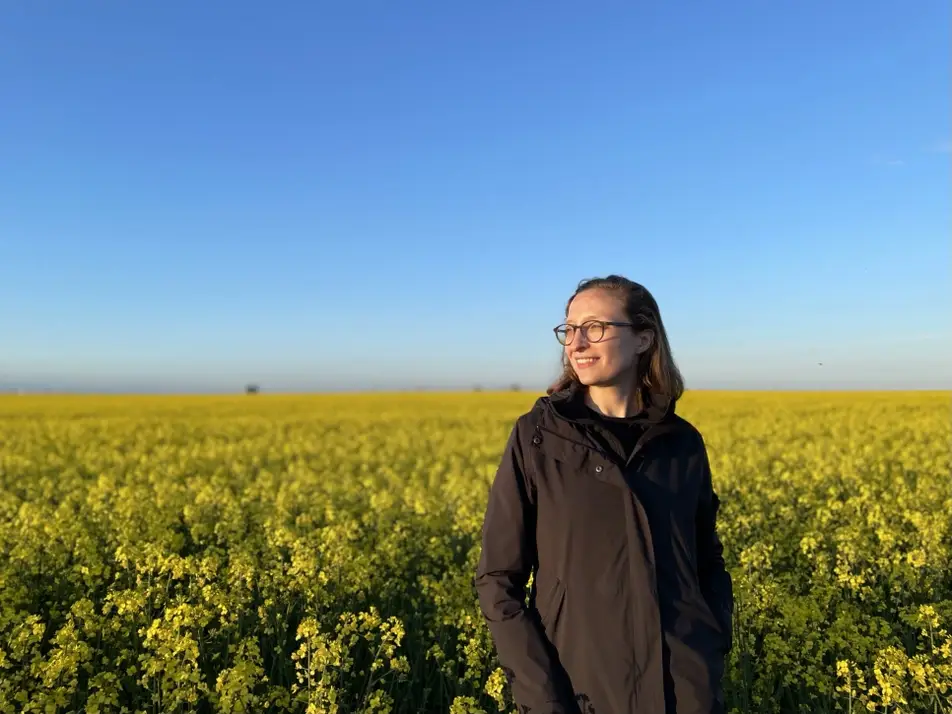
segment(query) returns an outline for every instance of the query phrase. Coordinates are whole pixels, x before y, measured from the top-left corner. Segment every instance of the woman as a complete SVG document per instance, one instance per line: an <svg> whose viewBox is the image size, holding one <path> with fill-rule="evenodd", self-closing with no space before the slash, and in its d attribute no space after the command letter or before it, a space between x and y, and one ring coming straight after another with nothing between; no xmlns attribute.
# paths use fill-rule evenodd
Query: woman
<svg viewBox="0 0 952 714"><path fill-rule="evenodd" d="M475 577L479 601L519 712L526 714L708 714L724 710L721 681L732 640L733 592L714 525L718 507L704 442L696 429L674 411L683 389L656 302L644 286L614 275L581 283L566 307L566 322L554 330L563 347L563 376L514 425L493 483L483 525L482 550ZM533 576L527 606L525 588Z"/></svg>

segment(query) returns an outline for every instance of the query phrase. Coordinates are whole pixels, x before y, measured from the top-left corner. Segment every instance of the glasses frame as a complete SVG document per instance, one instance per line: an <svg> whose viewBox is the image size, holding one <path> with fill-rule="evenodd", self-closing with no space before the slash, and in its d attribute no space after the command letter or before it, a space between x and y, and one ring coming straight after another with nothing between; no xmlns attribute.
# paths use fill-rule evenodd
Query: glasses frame
<svg viewBox="0 0 952 714"><path fill-rule="evenodd" d="M574 340L577 333L581 332L587 341L594 344L600 342L605 338L605 326L626 327L635 327L635 324L630 322L607 321L601 320L588 320L579 325L571 325L567 323L563 323L553 328L553 332L561 345L566 346L570 345ZM602 334L597 341L589 338L589 331L592 325L599 325L602 330ZM572 337L564 342L560 339L559 331L566 328L573 328Z"/></svg>

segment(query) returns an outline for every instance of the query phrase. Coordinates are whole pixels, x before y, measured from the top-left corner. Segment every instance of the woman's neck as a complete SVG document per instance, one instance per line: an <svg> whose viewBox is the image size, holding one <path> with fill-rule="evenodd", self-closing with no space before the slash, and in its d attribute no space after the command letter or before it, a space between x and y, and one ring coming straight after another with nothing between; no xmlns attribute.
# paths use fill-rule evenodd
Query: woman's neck
<svg viewBox="0 0 952 714"><path fill-rule="evenodd" d="M603 415L611 417L626 417L633 416L639 412L640 408L638 397L631 385L607 385L605 386L590 386L586 388L585 401L587 405Z"/></svg>

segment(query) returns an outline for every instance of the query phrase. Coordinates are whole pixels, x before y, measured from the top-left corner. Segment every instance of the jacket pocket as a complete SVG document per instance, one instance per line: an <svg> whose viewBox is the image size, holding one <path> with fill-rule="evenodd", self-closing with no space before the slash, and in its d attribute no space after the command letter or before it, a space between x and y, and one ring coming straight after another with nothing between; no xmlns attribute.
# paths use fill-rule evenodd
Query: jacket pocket
<svg viewBox="0 0 952 714"><path fill-rule="evenodd" d="M560 579L556 578L552 587L548 593L539 611L542 626L548 635L554 634L564 604L565 594L565 588L564 584Z"/></svg>

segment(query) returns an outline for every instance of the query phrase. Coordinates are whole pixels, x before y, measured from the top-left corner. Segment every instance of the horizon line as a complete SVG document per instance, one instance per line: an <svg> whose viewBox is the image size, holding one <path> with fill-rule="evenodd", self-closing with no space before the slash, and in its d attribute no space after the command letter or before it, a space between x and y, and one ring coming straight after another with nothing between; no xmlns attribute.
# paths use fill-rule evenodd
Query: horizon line
<svg viewBox="0 0 952 714"><path fill-rule="evenodd" d="M0 397L30 396L35 397L217 397L232 396L239 397L374 395L433 394L447 394L498 395L503 394L546 395L546 389L476 388L420 387L416 388L353 388L298 390L260 390L251 393L244 390L223 390L217 391L195 390L122 390L42 389L0 389ZM889 392L944 393L952 396L952 387L891 386L875 387L824 386L781 387L727 386L685 388L684 394L703 392L736 393L762 392L785 393L885 393Z"/></svg>

